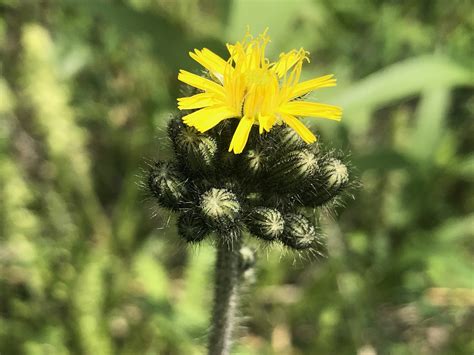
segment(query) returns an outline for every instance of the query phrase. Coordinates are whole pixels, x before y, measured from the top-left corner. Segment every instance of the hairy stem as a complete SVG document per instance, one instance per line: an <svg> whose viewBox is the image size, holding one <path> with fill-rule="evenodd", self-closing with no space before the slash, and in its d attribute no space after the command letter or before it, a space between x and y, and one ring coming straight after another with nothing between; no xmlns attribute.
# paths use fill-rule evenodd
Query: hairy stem
<svg viewBox="0 0 474 355"><path fill-rule="evenodd" d="M236 313L238 302L238 296L240 278L239 253L241 243L240 238L231 245L227 243L220 243L217 247L217 257L215 267L215 288L214 303L212 317L212 327L209 342L209 355L226 355L230 353L234 328L237 322Z"/></svg>

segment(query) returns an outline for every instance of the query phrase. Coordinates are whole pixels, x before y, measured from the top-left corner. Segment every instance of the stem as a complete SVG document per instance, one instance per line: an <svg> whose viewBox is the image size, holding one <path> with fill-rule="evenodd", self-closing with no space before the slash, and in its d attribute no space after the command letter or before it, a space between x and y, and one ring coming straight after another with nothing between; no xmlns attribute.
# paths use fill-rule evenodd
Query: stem
<svg viewBox="0 0 474 355"><path fill-rule="evenodd" d="M224 242L219 243L217 247L217 257L215 267L215 288L214 303L212 317L212 327L209 342L209 355L228 355L231 347L233 331L236 324L236 312L238 304L238 296L240 276L239 261L239 254L241 243L240 238L233 241L232 245Z"/></svg>

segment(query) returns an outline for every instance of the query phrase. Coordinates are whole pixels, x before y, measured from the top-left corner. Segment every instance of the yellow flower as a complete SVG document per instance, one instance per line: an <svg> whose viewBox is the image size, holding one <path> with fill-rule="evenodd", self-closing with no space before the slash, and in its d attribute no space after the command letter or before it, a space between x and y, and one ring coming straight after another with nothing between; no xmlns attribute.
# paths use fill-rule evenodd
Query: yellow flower
<svg viewBox="0 0 474 355"><path fill-rule="evenodd" d="M179 80L202 91L194 96L178 98L178 109L195 111L182 117L184 122L202 132L209 130L225 119L236 118L241 119L230 143L229 151L240 154L246 145L251 128L254 124L258 124L260 134L271 129L276 124L285 123L296 131L306 143L312 143L317 140L314 135L297 117L319 117L340 121L342 114L341 108L326 104L300 101L301 97L316 89L335 86L337 81L331 74L301 82L299 82L302 65L306 59L309 63L308 53L302 49L280 54L278 61L271 63L265 56L265 48L270 40L266 32L254 39L248 32L243 40L234 45L226 44L230 55L227 61L206 48L190 52L190 56L209 72L209 79L183 70L178 75Z"/></svg>

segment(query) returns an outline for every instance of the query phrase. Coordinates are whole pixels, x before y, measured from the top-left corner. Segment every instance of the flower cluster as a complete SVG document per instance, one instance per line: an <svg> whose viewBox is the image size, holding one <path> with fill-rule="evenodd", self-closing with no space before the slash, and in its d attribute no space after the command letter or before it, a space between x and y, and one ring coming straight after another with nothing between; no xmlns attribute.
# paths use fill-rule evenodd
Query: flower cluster
<svg viewBox="0 0 474 355"><path fill-rule="evenodd" d="M227 148L238 123L234 120L225 120L203 134L184 124L181 117L175 117L169 122L168 133L174 152L174 159L170 161L156 161L149 170L148 189L161 206L177 212L179 216L177 222L179 234L185 241L193 243L201 241L212 234L219 240L230 243L241 237L241 233L245 231L263 241L281 243L295 250L309 249L319 251L322 247L321 231L303 212L309 208L332 206L350 185L350 175L342 157L330 151L324 152L319 143L306 144L292 128L282 125L276 126L269 132L260 135L256 124L249 131L250 138L245 151L239 155L228 152Z"/></svg>

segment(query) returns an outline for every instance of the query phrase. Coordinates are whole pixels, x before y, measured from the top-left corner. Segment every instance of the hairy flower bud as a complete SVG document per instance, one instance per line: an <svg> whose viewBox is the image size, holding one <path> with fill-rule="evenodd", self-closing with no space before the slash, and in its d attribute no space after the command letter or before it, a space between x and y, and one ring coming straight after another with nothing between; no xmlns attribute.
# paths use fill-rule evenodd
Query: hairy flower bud
<svg viewBox="0 0 474 355"><path fill-rule="evenodd" d="M254 177L258 177L261 176L265 169L265 167L268 162L268 156L262 148L257 147L249 150L243 155L244 164L242 164L242 168L245 174L249 174Z"/></svg>
<svg viewBox="0 0 474 355"><path fill-rule="evenodd" d="M180 132L185 126L180 117L176 116L172 117L168 123L167 128L167 134L173 143L177 136Z"/></svg>
<svg viewBox="0 0 474 355"><path fill-rule="evenodd" d="M296 131L291 128L287 126L282 125L272 134L271 138L276 141L273 144L277 147L276 149L280 151L286 151L299 149L305 146L306 144L301 138Z"/></svg>
<svg viewBox="0 0 474 355"><path fill-rule="evenodd" d="M322 173L324 177L324 182L327 189L331 191L337 191L348 183L349 177L348 171L346 166L339 160L334 158L330 158L324 165L322 169Z"/></svg>
<svg viewBox="0 0 474 355"><path fill-rule="evenodd" d="M269 171L268 182L271 186L278 187L278 190L283 191L288 191L301 189L316 172L318 168L318 160L315 153L308 149L301 149L288 152L278 161L276 161Z"/></svg>
<svg viewBox="0 0 474 355"><path fill-rule="evenodd" d="M173 163L157 161L150 170L148 178L148 185L151 192L157 199L160 204L164 207L172 209L176 209L187 200L188 191L185 183L185 179L177 169Z"/></svg>
<svg viewBox="0 0 474 355"><path fill-rule="evenodd" d="M258 207L251 210L251 211L247 219L246 224L249 232L259 238L266 240L274 240L282 235L284 230L284 221L283 217L279 211L275 209L264 207Z"/></svg>
<svg viewBox="0 0 474 355"><path fill-rule="evenodd" d="M211 232L200 214L196 213L193 211L188 211L183 213L179 216L177 224L178 230L178 234L187 242L193 243L201 241Z"/></svg>
<svg viewBox="0 0 474 355"><path fill-rule="evenodd" d="M303 205L313 207L320 206L333 199L348 185L349 179L349 175L347 167L338 159L334 158L329 158L323 163L318 175L315 178L309 189L302 194L299 199Z"/></svg>
<svg viewBox="0 0 474 355"><path fill-rule="evenodd" d="M212 188L204 193L201 197L200 204L200 208L203 215L210 225L218 229L228 228L229 223L233 223L237 218L241 209L241 206L237 199L236 195L232 192L226 189Z"/></svg>
<svg viewBox="0 0 474 355"><path fill-rule="evenodd" d="M207 170L212 164L217 151L217 144L214 138L200 133L195 129L191 127L185 126L177 133L175 138L173 141L179 159L183 160L188 167L193 171L198 171Z"/></svg>
<svg viewBox="0 0 474 355"><path fill-rule="evenodd" d="M285 224L284 232L281 240L284 244L292 248L300 250L301 249L306 249L314 245L314 243L318 241L319 238L316 227L304 216L300 214L288 214L284 216Z"/></svg>

